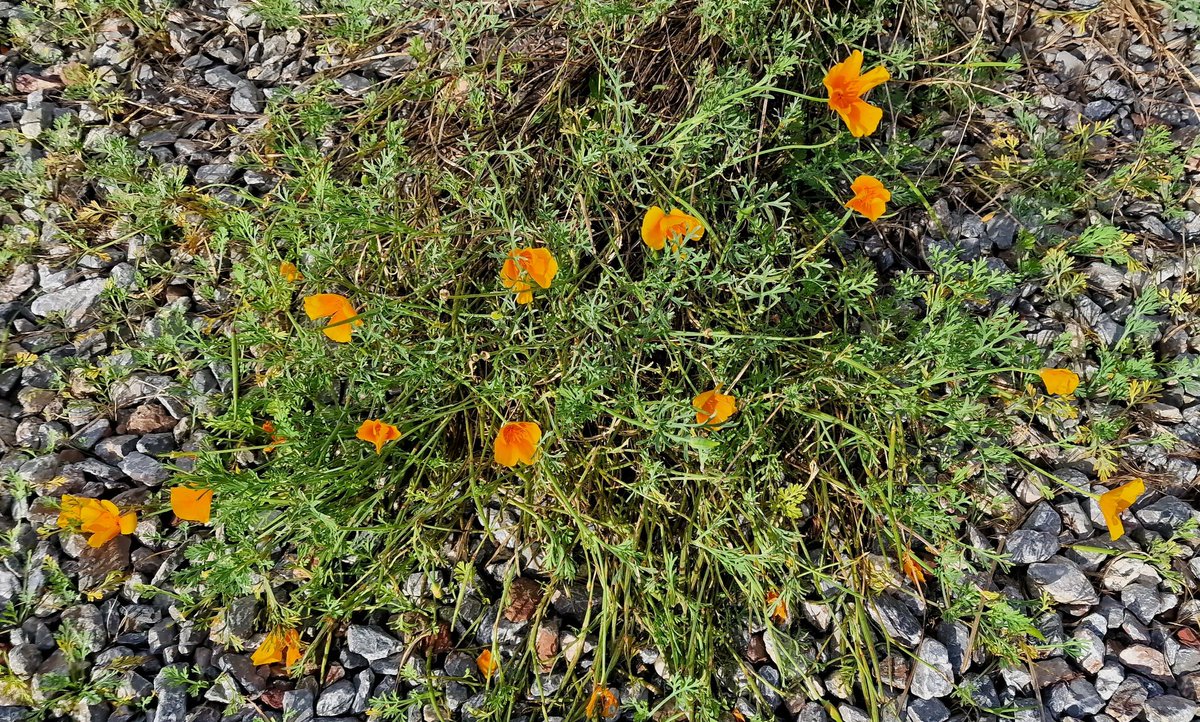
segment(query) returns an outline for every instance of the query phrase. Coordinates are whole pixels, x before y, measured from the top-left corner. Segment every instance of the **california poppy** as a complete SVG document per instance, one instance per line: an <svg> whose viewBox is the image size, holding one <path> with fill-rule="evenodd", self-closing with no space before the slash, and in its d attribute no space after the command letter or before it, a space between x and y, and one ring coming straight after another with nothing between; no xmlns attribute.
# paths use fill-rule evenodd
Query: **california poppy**
<svg viewBox="0 0 1200 722"><path fill-rule="evenodd" d="M476 660L477 666L481 674L487 679L491 678L499 669L499 662L494 657L490 649L484 649L478 656Z"/></svg>
<svg viewBox="0 0 1200 722"><path fill-rule="evenodd" d="M212 489L200 488L173 487L170 492L170 502L173 513L181 520L193 521L204 524L208 524L211 517L211 509L213 494Z"/></svg>
<svg viewBox="0 0 1200 722"><path fill-rule="evenodd" d="M1124 536L1124 528L1120 515L1129 508L1145 491L1144 481L1139 478L1135 478L1126 484L1103 493L1097 501L1109 530L1111 540L1116 540Z"/></svg>
<svg viewBox="0 0 1200 722"><path fill-rule="evenodd" d="M88 538L88 545L94 548L99 548L121 534L132 534L137 526L136 514L132 511L121 514L117 506L110 501L84 497L65 495L61 498L60 513L56 522L59 528L75 528L83 533L92 535Z"/></svg>
<svg viewBox="0 0 1200 722"><path fill-rule="evenodd" d="M766 594L766 602L770 618L778 624L782 625L786 623L789 616L787 602L775 591L768 591Z"/></svg>
<svg viewBox="0 0 1200 722"><path fill-rule="evenodd" d="M878 66L866 73L862 73L863 53L855 49L846 60L833 66L827 73L824 79L824 84L829 94L828 104L838 113L854 137L863 137L872 134L877 128L883 114L883 110L862 100L862 95L891 78L888 72L883 66Z"/></svg>
<svg viewBox="0 0 1200 722"><path fill-rule="evenodd" d="M733 396L722 394L716 389L701 393L695 397L692 404L697 411L695 418L695 423L705 425L716 426L728 420L736 411L736 401Z"/></svg>
<svg viewBox="0 0 1200 722"><path fill-rule="evenodd" d="M362 325L363 321L357 317L357 313L347 298L338 294L318 294L304 298L305 313L312 319L329 317L329 323L323 330L326 336L335 342L346 343L350 341L353 327Z"/></svg>
<svg viewBox="0 0 1200 722"><path fill-rule="evenodd" d="M276 628L267 634L251 657L252 663L256 665L266 665L282 662L289 667L295 664L302 655L302 647L299 634L295 629Z"/></svg>
<svg viewBox="0 0 1200 722"><path fill-rule="evenodd" d="M285 442L285 438L275 433L276 428L272 421L268 420L261 425L262 430L271 436L271 443L263 448L264 453L272 453L278 445Z"/></svg>
<svg viewBox="0 0 1200 722"><path fill-rule="evenodd" d="M381 454L385 444L400 437L400 433L397 427L378 420L369 420L363 422L357 430L357 438L375 445L377 454Z"/></svg>
<svg viewBox="0 0 1200 722"><path fill-rule="evenodd" d="M618 709L618 701L615 695L609 688L597 685L594 689L585 710L587 718L606 718L615 714Z"/></svg>
<svg viewBox="0 0 1200 722"><path fill-rule="evenodd" d="M541 437L541 428L536 422L511 422L503 425L499 431L494 442L494 455L496 462L508 467L514 467L519 462L529 465L533 464Z"/></svg>
<svg viewBox="0 0 1200 722"><path fill-rule="evenodd" d="M915 584L920 585L926 581L926 575L923 567L912 554L906 551L903 555L901 562L902 569L906 576Z"/></svg>
<svg viewBox="0 0 1200 722"><path fill-rule="evenodd" d="M854 197L845 203L846 207L857 212L872 221L876 221L882 216L886 209L886 204L891 198L891 194L878 179L868 175L859 175L852 183L851 190L855 193Z"/></svg>
<svg viewBox="0 0 1200 722"><path fill-rule="evenodd" d="M700 220L677 209L673 209L667 214L658 206L652 206L647 210L642 223L641 236L644 242L652 249L658 251L663 250L668 240L672 242L672 248L676 249L688 240L698 240L704 236L704 227Z"/></svg>
<svg viewBox="0 0 1200 722"><path fill-rule="evenodd" d="M279 267L280 276L287 282L292 283L304 279L302 275L294 264L288 261L282 261Z"/></svg>
<svg viewBox="0 0 1200 722"><path fill-rule="evenodd" d="M1047 393L1064 396L1072 395L1078 387L1080 379L1076 373L1068 369L1062 368L1044 368L1039 371L1039 375L1044 383Z"/></svg>
<svg viewBox="0 0 1200 722"><path fill-rule="evenodd" d="M531 280L543 289L549 288L553 279L558 271L558 263L549 250L542 248L521 248L511 250L502 267L501 274L501 281L504 286L517 293L517 304L529 304L533 298Z"/></svg>

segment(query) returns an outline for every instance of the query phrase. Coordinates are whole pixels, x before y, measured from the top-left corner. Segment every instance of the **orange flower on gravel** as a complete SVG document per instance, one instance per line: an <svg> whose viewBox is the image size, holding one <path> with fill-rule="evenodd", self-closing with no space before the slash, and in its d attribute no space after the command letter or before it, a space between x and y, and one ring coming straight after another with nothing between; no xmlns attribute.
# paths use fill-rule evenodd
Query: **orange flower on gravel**
<svg viewBox="0 0 1200 722"><path fill-rule="evenodd" d="M282 261L279 267L280 276L286 281L290 283L294 283L304 278L295 265L288 261Z"/></svg>
<svg viewBox="0 0 1200 722"><path fill-rule="evenodd" d="M731 417L736 411L736 401L733 396L721 394L717 388L701 393L695 397L692 404L697 411L695 418L695 423L717 427Z"/></svg>
<svg viewBox="0 0 1200 722"><path fill-rule="evenodd" d="M192 521L208 525L211 517L211 509L213 494L212 489L200 488L175 487L170 490L170 502L173 513L181 520Z"/></svg>
<svg viewBox="0 0 1200 722"><path fill-rule="evenodd" d="M704 234L704 227L700 220L677 209L673 209L668 213L658 206L652 206L647 210L642 223L641 236L644 242L653 250L662 251L666 245L667 241L671 241L672 249L676 249L689 240L700 240Z"/></svg>
<svg viewBox="0 0 1200 722"><path fill-rule="evenodd" d="M855 49L846 60L831 67L824 79L824 84L829 94L828 102L830 107L838 113L854 137L862 137L870 135L876 130L883 114L883 110L862 100L862 96L875 87L889 80L890 75L884 67L878 66L866 73L862 73L863 53Z"/></svg>
<svg viewBox="0 0 1200 722"><path fill-rule="evenodd" d="M257 666L273 664L282 662L289 667L295 664L300 659L303 651L298 631L294 629L277 628L268 633L252 656L251 661Z"/></svg>
<svg viewBox="0 0 1200 722"><path fill-rule="evenodd" d="M914 556L910 553L906 551L903 556L901 562L902 569L905 574L914 584L919 585L926 581L926 575L924 569Z"/></svg>
<svg viewBox="0 0 1200 722"><path fill-rule="evenodd" d="M786 601L782 599L778 592L772 590L767 592L765 598L768 611L770 618L778 624L782 625L786 623L789 616L788 607Z"/></svg>
<svg viewBox="0 0 1200 722"><path fill-rule="evenodd" d="M335 342L346 343L350 341L353 327L362 325L363 321L357 317L357 313L348 299L338 294L318 294L304 298L305 311L310 319L329 318L329 323L323 330L326 336Z"/></svg>
<svg viewBox="0 0 1200 722"><path fill-rule="evenodd" d="M1142 479L1136 478L1121 486L1103 493L1099 498L1098 503L1109 530L1111 540L1115 541L1124 535L1124 527L1120 516L1124 511L1128 510L1145 491L1145 485Z"/></svg>
<svg viewBox="0 0 1200 722"><path fill-rule="evenodd" d="M476 660L478 669L485 679L489 679L498 671L500 666L498 660L496 660L490 649L484 649L478 656Z"/></svg>
<svg viewBox="0 0 1200 722"><path fill-rule="evenodd" d="M878 179L868 175L860 175L852 182L851 189L854 193L854 197L845 203L846 207L859 213L873 222L878 220L886 210L886 204L891 198L891 194Z"/></svg>
<svg viewBox="0 0 1200 722"><path fill-rule="evenodd" d="M1047 393L1064 396L1072 395L1078 387L1080 379L1076 373L1068 369L1060 368L1044 368L1039 371L1039 375L1044 383Z"/></svg>
<svg viewBox="0 0 1200 722"><path fill-rule="evenodd" d="M499 431L494 442L494 455L496 462L508 467L515 467L518 462L528 465L533 464L541 437L541 428L536 422L511 422L503 425Z"/></svg>
<svg viewBox="0 0 1200 722"><path fill-rule="evenodd" d="M586 717L591 718L605 718L613 716L618 711L618 701L616 696L609 688L596 685L585 709Z"/></svg>
<svg viewBox="0 0 1200 722"><path fill-rule="evenodd" d="M365 420L357 430L357 438L375 445L377 454L381 454L385 444L400 437L400 433L397 427L378 420Z"/></svg>
<svg viewBox="0 0 1200 722"><path fill-rule="evenodd" d="M531 281L544 289L548 289L559 268L558 263L549 250L544 248L521 248L511 250L502 267L501 274L501 281L504 286L517 293L517 304L529 304L533 298Z"/></svg>
<svg viewBox="0 0 1200 722"><path fill-rule="evenodd" d="M132 512L121 513L117 506L110 501L84 497L65 495L61 498L60 513L56 522L59 528L72 528L89 535L88 545L94 548L99 548L119 535L133 533L137 524L136 514Z"/></svg>

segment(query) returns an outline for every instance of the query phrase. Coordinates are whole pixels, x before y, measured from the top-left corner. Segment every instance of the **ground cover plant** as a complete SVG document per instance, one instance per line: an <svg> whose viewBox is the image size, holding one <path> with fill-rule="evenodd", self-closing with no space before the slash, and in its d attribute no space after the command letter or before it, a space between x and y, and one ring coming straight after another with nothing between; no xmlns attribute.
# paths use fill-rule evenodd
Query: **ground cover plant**
<svg viewBox="0 0 1200 722"><path fill-rule="evenodd" d="M405 660L468 650L483 677L475 717L503 720L528 714L527 689L539 690L536 715L607 719L632 706L635 719L751 717L756 708L720 693L741 675L745 699L840 682L882 715L886 656L912 654L894 643L886 609L895 601L970 626L972 647L1014 663L1055 645L1034 623L1044 608L994 592L987 581L1009 562L979 542L978 524L1008 525L1001 492L1016 473L1028 473L1051 494L1064 488L1096 497L1114 537L1144 486L1118 473L1133 405L1192 372L1185 366L1163 367L1148 350L1154 315L1172 301L1153 290L1138 298L1121 341L1100 349L1101 369L1083 379L1065 367L1085 352L1065 337L1039 349L1013 306L1019 285L1035 278L1061 299L1079 291L1082 258L1132 264L1126 237L1104 223L1058 237L1021 235L1019 273L933 242L888 273L856 252L866 242L903 245L909 218L927 213L948 154L923 142L937 118L925 109L1002 101L962 89L1011 65L986 62L923 20L930 8L885 2L853 7L697 3L547 5L506 12L475 2L439 7L326 8L322 41L348 48L403 41L407 73L350 101L332 78L274 96L245 140L244 166L270 180L260 196L199 184L143 158L121 139L83 146L66 131L57 158L108 184L103 205L76 209L64 228L89 252L97 229L188 249L192 265L141 269L146 276L185 277L216 311L204 325L167 310L133 362L151 371L223 369L229 394L203 418L204 445L177 453L172 489L135 510L187 522L186 563L172 575L185 614L217 619L247 596L266 608L244 645L256 664L324 671L349 620L382 618L408 646ZM1114 194L1173 196L1172 140L1151 135L1138 165L1100 188L1088 182L1087 128L1076 139L1041 138L1028 156L1001 138L994 156L968 173L983 198L1009 194L1020 212L1040 222ZM563 592L579 601L571 616L596 649L585 666L564 651L556 678L536 640L507 645L500 633L508 608L523 605L533 628ZM135 528L134 510L64 495L57 522L100 546ZM1039 468L1045 444L1086 455L1113 492L1096 495ZM397 720L441 703L442 687L430 683L418 694L374 701L373 716ZM762 632L784 678L759 680L742 653L747 634ZM613 690L637 676L651 649L670 687L619 700ZM311 9L270 1L257 9L277 31L305 23ZM1073 426L1083 397L1128 403L1103 422ZM414 577L443 595L449 618L412 601ZM804 614L833 628L814 655L798 620ZM505 604L478 615L479 587L500 584ZM109 304L119 312L148 301L110 288ZM438 32L405 34L433 14ZM1023 436L1033 426L1057 431L1054 439Z"/></svg>

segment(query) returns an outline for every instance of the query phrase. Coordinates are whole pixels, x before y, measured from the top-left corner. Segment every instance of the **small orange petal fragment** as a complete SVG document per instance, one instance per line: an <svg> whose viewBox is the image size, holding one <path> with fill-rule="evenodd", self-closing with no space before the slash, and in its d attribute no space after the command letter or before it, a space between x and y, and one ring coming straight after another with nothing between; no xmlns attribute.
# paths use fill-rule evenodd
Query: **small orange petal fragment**
<svg viewBox="0 0 1200 722"><path fill-rule="evenodd" d="M494 442L494 457L496 462L507 467L514 467L519 463L533 465L541 437L541 428L536 422L511 422L503 425L499 431Z"/></svg>
<svg viewBox="0 0 1200 722"><path fill-rule="evenodd" d="M766 602L770 618L781 626L787 622L789 615L787 603L777 592L772 590L766 593Z"/></svg>
<svg viewBox="0 0 1200 722"><path fill-rule="evenodd" d="M1108 527L1111 540L1116 540L1124 536L1124 527L1120 516L1124 511L1128 510L1145 491L1145 485L1142 479L1136 478L1125 484L1104 493L1098 498L1098 504Z"/></svg>
<svg viewBox="0 0 1200 722"><path fill-rule="evenodd" d="M644 242L653 250L662 251L670 240L672 249L676 250L689 240L700 240L704 234L704 227L700 220L677 209L673 209L667 214L659 206L652 206L647 210L642 222L641 235Z"/></svg>
<svg viewBox="0 0 1200 722"><path fill-rule="evenodd" d="M914 584L919 585L924 583L927 579L924 569L920 563L910 552L906 551L903 556L901 562L902 569L905 574Z"/></svg>
<svg viewBox="0 0 1200 722"><path fill-rule="evenodd" d="M875 133L883 114L883 110L868 103L862 99L862 95L891 78L886 68L879 66L865 73L861 72L863 57L861 51L855 50L846 60L831 67L823 81L829 95L828 102L830 107L838 113L854 137L862 137Z"/></svg>
<svg viewBox="0 0 1200 722"><path fill-rule="evenodd" d="M490 649L484 649L478 656L476 660L478 669L485 679L489 679L498 671L500 666L499 661L495 658Z"/></svg>
<svg viewBox="0 0 1200 722"><path fill-rule="evenodd" d="M294 629L288 629L277 627L267 634L251 657L251 662L257 666L273 664L283 662L289 667L293 665L300 659L303 650L298 631Z"/></svg>
<svg viewBox="0 0 1200 722"><path fill-rule="evenodd" d="M695 418L695 424L707 425L715 428L730 418L736 411L736 401L733 396L722 394L716 389L712 389L701 393L694 398L692 404L697 411Z"/></svg>
<svg viewBox="0 0 1200 722"><path fill-rule="evenodd" d="M286 281L290 283L294 283L304 278L295 265L288 261L282 261L279 267L280 276Z"/></svg>
<svg viewBox="0 0 1200 722"><path fill-rule="evenodd" d="M206 524L210 523L213 494L211 489L201 488L173 487L170 492L170 504L173 512L179 519Z"/></svg>
<svg viewBox="0 0 1200 722"><path fill-rule="evenodd" d="M594 688L584 712L588 718L607 718L615 715L618 710L618 701L616 696L609 688L599 685Z"/></svg>
<svg viewBox="0 0 1200 722"><path fill-rule="evenodd" d="M872 221L876 221L886 212L886 204L891 198L891 194L878 179L868 175L859 175L852 183L851 190L855 193L854 197L845 203L846 207L857 212Z"/></svg>
<svg viewBox="0 0 1200 722"><path fill-rule="evenodd" d="M356 438L374 444L378 455L381 454L385 444L400 437L400 433L397 427L381 421L368 419L361 424L357 431Z"/></svg>
<svg viewBox="0 0 1200 722"><path fill-rule="evenodd" d="M1067 396L1072 395L1078 387L1080 380L1078 375L1069 369L1061 368L1044 368L1039 371L1039 375L1044 383L1047 393L1056 395Z"/></svg>

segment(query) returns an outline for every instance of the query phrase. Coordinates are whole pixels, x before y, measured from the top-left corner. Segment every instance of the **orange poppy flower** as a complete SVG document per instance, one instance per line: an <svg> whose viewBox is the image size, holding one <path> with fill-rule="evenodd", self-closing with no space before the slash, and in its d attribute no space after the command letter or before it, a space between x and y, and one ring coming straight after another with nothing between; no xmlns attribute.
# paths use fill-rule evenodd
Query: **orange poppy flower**
<svg viewBox="0 0 1200 722"><path fill-rule="evenodd" d="M214 490L202 488L172 487L170 494L170 502L173 513L181 520L193 521L204 524L208 524L211 517L211 508Z"/></svg>
<svg viewBox="0 0 1200 722"><path fill-rule="evenodd" d="M499 431L494 442L494 455L496 462L508 467L515 467L519 462L529 465L533 464L541 437L541 428L536 422L513 422L504 424Z"/></svg>
<svg viewBox="0 0 1200 722"><path fill-rule="evenodd" d="M264 453L270 453L274 451L277 445L284 443L287 440L283 437L275 434L275 426L272 421L267 420L261 426L262 430L271 436L271 443L263 449Z"/></svg>
<svg viewBox="0 0 1200 722"><path fill-rule="evenodd" d="M61 498L60 513L56 523L59 528L73 528L90 535L88 545L94 548L99 548L119 535L133 533L137 525L136 513L132 512L121 514L117 506L110 501L84 497L65 495Z"/></svg>
<svg viewBox="0 0 1200 722"><path fill-rule="evenodd" d="M329 317L329 323L323 330L326 336L335 342L346 343L350 341L353 327L362 325L363 321L358 316L352 305L347 298L338 294L318 294L304 298L305 313L312 319Z"/></svg>
<svg viewBox="0 0 1200 722"><path fill-rule="evenodd" d="M735 397L719 393L718 388L701 393L695 397L692 404L697 411L694 423L715 427L729 419L736 411L736 402Z"/></svg>
<svg viewBox="0 0 1200 722"><path fill-rule="evenodd" d="M294 283L299 280L303 280L303 276L295 265L288 261L282 261L279 267L279 273L284 280L290 283Z"/></svg>
<svg viewBox="0 0 1200 722"><path fill-rule="evenodd" d="M276 628L267 634L251 658L252 663L257 666L273 664L283 662L286 666L290 667L298 661L302 655L303 650L298 631L293 629Z"/></svg>
<svg viewBox="0 0 1200 722"><path fill-rule="evenodd" d="M914 556L906 551L903 556L901 562L902 569L905 574L914 584L919 585L925 582L927 578L924 569Z"/></svg>
<svg viewBox="0 0 1200 722"><path fill-rule="evenodd" d="M1064 396L1072 395L1078 387L1080 379L1076 373L1068 369L1060 368L1044 368L1039 371L1039 375L1044 383L1047 393Z"/></svg>
<svg viewBox="0 0 1200 722"><path fill-rule="evenodd" d="M688 240L700 240L704 234L704 227L700 220L677 209L673 209L667 214L658 206L652 206L647 210L642 223L641 236L644 242L653 250L660 251L664 249L667 241L671 241L672 249L677 249Z"/></svg>
<svg viewBox="0 0 1200 722"><path fill-rule="evenodd" d="M1116 540L1124 536L1124 527L1120 517L1121 513L1129 509L1132 505L1145 491L1145 485L1142 479L1136 478L1126 484L1103 493L1098 500L1099 506L1109 530L1111 540Z"/></svg>
<svg viewBox="0 0 1200 722"><path fill-rule="evenodd" d="M484 649L478 656L476 660L478 669L485 679L489 679L500 669L499 661L495 659L490 649Z"/></svg>
<svg viewBox="0 0 1200 722"><path fill-rule="evenodd" d="M789 616L788 607L786 601L782 599L778 592L772 590L767 592L766 597L766 602L770 618L778 624L782 625L786 623Z"/></svg>
<svg viewBox="0 0 1200 722"><path fill-rule="evenodd" d="M543 289L549 288L553 279L558 271L558 263L549 250L542 248L524 248L511 250L502 267L501 281L504 286L517 293L517 304L529 304L533 298L531 280Z"/></svg>
<svg viewBox="0 0 1200 722"><path fill-rule="evenodd" d="M824 84L829 94L828 104L838 113L854 137L863 137L872 134L877 128L883 114L883 110L862 100L862 96L873 88L889 80L890 75L884 67L878 66L866 73L862 73L863 57L862 51L854 50L846 60L833 66L827 73L824 79Z"/></svg>
<svg viewBox="0 0 1200 722"><path fill-rule="evenodd" d="M357 430L357 438L375 445L377 454L381 454L385 444L400 437L400 433L397 427L378 420L369 420L363 422Z"/></svg>
<svg viewBox="0 0 1200 722"><path fill-rule="evenodd" d="M868 175L859 175L852 183L851 190L855 193L854 197L845 203L846 207L857 212L872 221L876 221L885 213L887 203L891 198L891 194L878 179Z"/></svg>
<svg viewBox="0 0 1200 722"><path fill-rule="evenodd" d="M618 701L615 695L609 688L602 686L595 686L585 710L587 718L606 718L615 714L618 709Z"/></svg>

